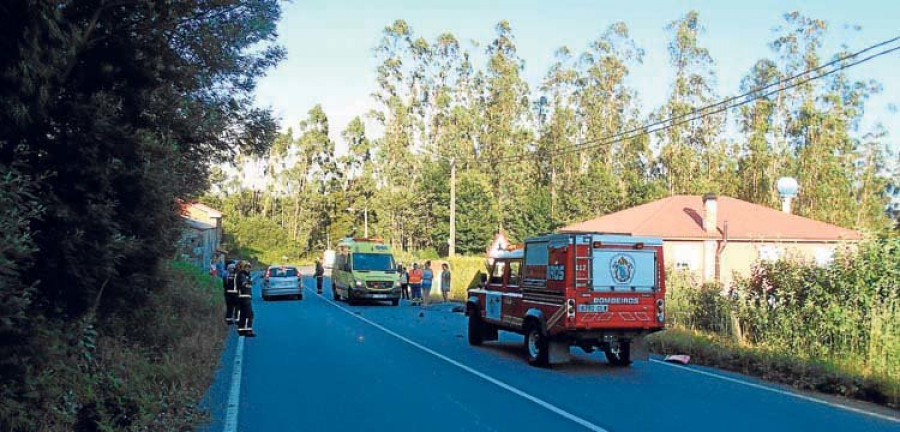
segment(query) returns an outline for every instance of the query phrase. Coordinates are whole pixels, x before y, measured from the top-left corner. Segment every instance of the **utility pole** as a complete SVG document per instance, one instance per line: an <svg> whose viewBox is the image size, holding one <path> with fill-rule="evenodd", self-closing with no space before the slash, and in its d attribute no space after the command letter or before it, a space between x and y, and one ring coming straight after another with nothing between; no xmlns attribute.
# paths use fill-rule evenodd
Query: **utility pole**
<svg viewBox="0 0 900 432"><path fill-rule="evenodd" d="M450 220L449 243L448 255L451 257L455 257L456 226L456 167L455 158L451 158L450 163L451 176L450 183Z"/></svg>

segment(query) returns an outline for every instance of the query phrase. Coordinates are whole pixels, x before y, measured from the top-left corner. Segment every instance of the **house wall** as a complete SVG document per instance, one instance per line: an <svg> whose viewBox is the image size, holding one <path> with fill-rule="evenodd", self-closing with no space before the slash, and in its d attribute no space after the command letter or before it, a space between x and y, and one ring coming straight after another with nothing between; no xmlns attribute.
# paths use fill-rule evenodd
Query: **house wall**
<svg viewBox="0 0 900 432"><path fill-rule="evenodd" d="M215 229L213 234L215 238L215 247L218 247L223 238L222 217L211 217L209 213L199 208L192 206L187 206L185 209L188 215L192 219L214 226Z"/></svg>
<svg viewBox="0 0 900 432"><path fill-rule="evenodd" d="M210 262L215 255L216 247L216 233L214 229L206 229L204 230L188 227L182 231L182 236L179 242L178 253L181 260L189 262L201 270L208 270Z"/></svg>
<svg viewBox="0 0 900 432"><path fill-rule="evenodd" d="M729 241L721 255L720 281L727 286L737 277L749 276L754 265L761 260L775 260L783 258L826 264L830 261L835 251L845 248L853 247L853 243L799 242L771 242ZM714 272L714 268L707 270L707 263L715 263L714 259L707 259L707 253L703 240L665 240L664 245L665 262L668 268L687 270L695 273L702 281L704 273Z"/></svg>

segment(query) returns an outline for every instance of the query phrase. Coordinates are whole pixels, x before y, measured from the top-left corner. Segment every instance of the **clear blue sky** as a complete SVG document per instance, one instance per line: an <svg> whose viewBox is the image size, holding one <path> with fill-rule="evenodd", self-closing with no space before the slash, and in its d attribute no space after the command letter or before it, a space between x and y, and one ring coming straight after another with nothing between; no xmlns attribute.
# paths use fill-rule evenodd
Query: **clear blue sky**
<svg viewBox="0 0 900 432"><path fill-rule="evenodd" d="M440 33L450 31L467 44L471 39L484 44L492 39L494 25L501 19L510 20L520 55L525 61L524 76L534 92L547 70L556 48L566 45L578 54L612 22L623 21L628 25L635 40L646 52L644 63L633 70L630 80L646 111L662 104L670 88L671 80L668 73L665 26L691 9L698 10L706 31L699 42L710 50L718 76L717 91L722 98L737 93L741 79L758 59L772 55L768 45L774 37L773 29L782 23L782 13L794 10L828 21L830 28L824 52L829 56L843 45L855 50L900 34L900 1L836 1L832 0L800 1L757 0L736 2L728 1L646 1L558 0L552 1L518 0L483 1L473 0L437 1L415 0L296 0L283 4L283 17L279 27L280 43L287 48L288 58L260 82L257 99L260 105L273 107L281 122L282 129L296 125L314 104L321 102L331 121L331 135L336 141L348 121L374 107L371 94L375 88L375 61L372 50L379 41L383 27L399 17L405 19L416 34L432 40ZM870 100L863 124L864 129L880 121L889 129L894 149L900 141L900 114L889 106L900 106L900 51L852 69L851 77L877 80L883 84L883 93ZM859 32L849 29L855 23L863 27Z"/></svg>

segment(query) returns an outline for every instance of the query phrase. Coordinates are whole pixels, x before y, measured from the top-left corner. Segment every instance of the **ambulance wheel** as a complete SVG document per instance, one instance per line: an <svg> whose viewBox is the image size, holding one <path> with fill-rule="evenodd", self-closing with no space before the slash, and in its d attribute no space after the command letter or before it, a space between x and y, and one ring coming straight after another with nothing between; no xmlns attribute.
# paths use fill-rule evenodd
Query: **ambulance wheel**
<svg viewBox="0 0 900 432"><path fill-rule="evenodd" d="M612 345L608 344L604 346L603 351L610 365L617 367L628 367L632 362L630 358L630 341L626 341L622 340L618 344Z"/></svg>
<svg viewBox="0 0 900 432"><path fill-rule="evenodd" d="M548 338L541 330L539 325L535 324L531 324L527 329L525 340L525 347L528 358L528 363L533 366L546 367L549 363L549 342Z"/></svg>
<svg viewBox="0 0 900 432"><path fill-rule="evenodd" d="M473 308L469 313L468 322L468 343L473 346L481 346L484 340L483 324L478 310Z"/></svg>

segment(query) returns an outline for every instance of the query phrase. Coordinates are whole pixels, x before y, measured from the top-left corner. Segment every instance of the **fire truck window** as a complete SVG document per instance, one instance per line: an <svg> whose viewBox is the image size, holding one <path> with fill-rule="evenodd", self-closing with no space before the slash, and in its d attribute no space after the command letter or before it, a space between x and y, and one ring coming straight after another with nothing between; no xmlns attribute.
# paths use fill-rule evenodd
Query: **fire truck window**
<svg viewBox="0 0 900 432"><path fill-rule="evenodd" d="M521 261L515 260L517 261L509 261L509 280L508 285L513 286L517 286L519 285L521 266Z"/></svg>
<svg viewBox="0 0 900 432"><path fill-rule="evenodd" d="M495 262L493 271L489 282L492 284L503 284L503 278L506 265L506 262L502 261Z"/></svg>

